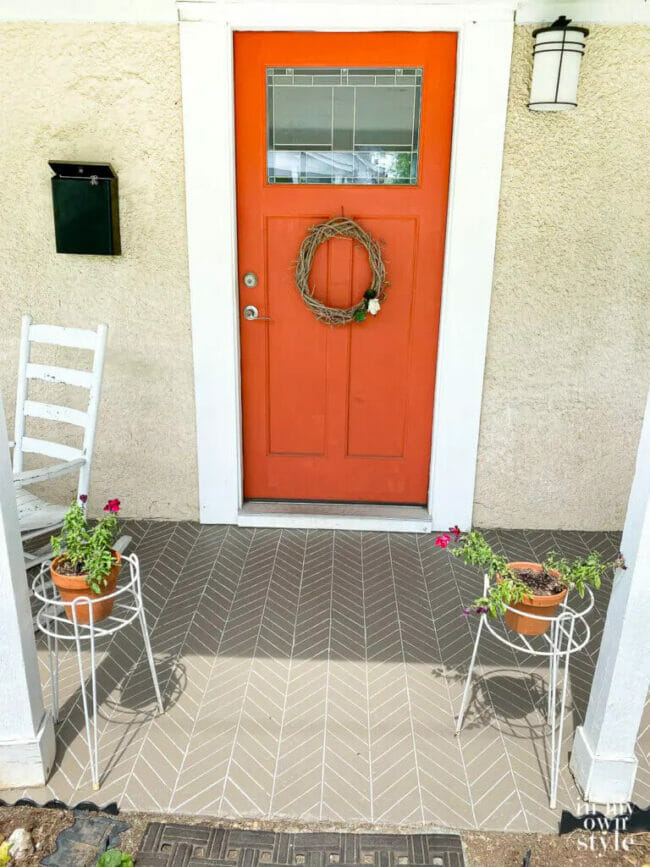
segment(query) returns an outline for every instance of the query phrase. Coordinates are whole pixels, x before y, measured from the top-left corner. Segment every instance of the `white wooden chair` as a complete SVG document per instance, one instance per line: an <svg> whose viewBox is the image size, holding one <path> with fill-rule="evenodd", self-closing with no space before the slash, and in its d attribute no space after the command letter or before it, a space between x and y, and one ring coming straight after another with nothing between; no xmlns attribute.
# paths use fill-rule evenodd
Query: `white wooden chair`
<svg viewBox="0 0 650 867"><path fill-rule="evenodd" d="M13 468L20 527L23 542L59 528L69 505L51 504L29 491L29 487L78 470L78 495L88 495L92 458L104 363L108 326L101 323L95 331L57 326L33 324L31 316L25 315L22 319L13 458ZM30 360L31 348L34 343L47 344L93 351L92 371L35 363ZM29 399L28 384L33 380L77 386L88 390L87 408L82 411L58 404ZM26 421L30 417L67 423L83 429L83 442L80 448L26 435ZM24 470L24 454L34 454L60 461L38 469ZM42 562L52 554L48 545L35 552L25 552L25 566L29 568Z"/></svg>

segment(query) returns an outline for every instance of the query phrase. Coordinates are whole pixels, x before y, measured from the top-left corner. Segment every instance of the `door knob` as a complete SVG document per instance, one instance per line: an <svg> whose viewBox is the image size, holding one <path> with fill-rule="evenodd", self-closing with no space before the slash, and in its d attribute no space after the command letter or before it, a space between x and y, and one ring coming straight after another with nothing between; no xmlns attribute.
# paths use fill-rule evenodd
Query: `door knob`
<svg viewBox="0 0 650 867"><path fill-rule="evenodd" d="M261 320L272 321L270 317L264 316L260 316L257 307L253 305L247 305L243 311L243 315L246 320L250 321L257 320Z"/></svg>

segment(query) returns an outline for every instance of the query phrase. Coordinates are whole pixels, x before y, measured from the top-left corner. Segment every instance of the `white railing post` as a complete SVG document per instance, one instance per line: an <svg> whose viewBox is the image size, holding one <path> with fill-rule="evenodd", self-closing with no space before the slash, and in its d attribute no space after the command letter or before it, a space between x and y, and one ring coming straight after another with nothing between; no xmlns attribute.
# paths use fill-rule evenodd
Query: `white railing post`
<svg viewBox="0 0 650 867"><path fill-rule="evenodd" d="M635 754L635 747L650 680L650 632L648 625L650 606L650 396L649 392L637 458L635 473L629 500L621 547L627 563L627 570L618 570L614 582L584 724L576 729L570 768L586 800L600 804L628 802L631 798L638 764Z"/></svg>
<svg viewBox="0 0 650 867"><path fill-rule="evenodd" d="M44 784L49 776L55 753L55 739L52 719L43 702L29 598L12 476L4 408L0 396L0 613L2 620L0 640L0 700L2 707L0 713L0 789Z"/></svg>

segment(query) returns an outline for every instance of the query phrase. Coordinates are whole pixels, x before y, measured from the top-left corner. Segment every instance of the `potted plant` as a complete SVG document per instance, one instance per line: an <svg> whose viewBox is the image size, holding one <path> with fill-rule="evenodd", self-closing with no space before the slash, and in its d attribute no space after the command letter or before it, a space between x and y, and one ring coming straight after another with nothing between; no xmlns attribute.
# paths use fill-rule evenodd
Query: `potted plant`
<svg viewBox="0 0 650 867"><path fill-rule="evenodd" d="M478 530L463 534L456 525L447 532L437 537L435 544L446 549L453 540L454 546L449 550L466 564L478 567L488 575L490 584L486 595L478 598L469 606L463 609L463 614L478 613L496 617L501 614L510 628L524 635L541 635L548 629L551 620L538 620L526 615L553 618L570 589L575 589L582 598L587 585L600 588L602 578L608 571L626 567L622 553L612 562L605 562L598 551L593 551L584 557L569 561L551 552L542 563L526 562L508 562L506 558L495 554L483 535Z"/></svg>
<svg viewBox="0 0 650 867"><path fill-rule="evenodd" d="M109 617L113 609L114 597L104 598L115 592L121 563L120 554L112 548L118 531L117 513L120 509L120 500L111 498L104 507L104 516L90 529L84 507L87 497L81 494L78 502L73 502L64 517L61 535L50 538L55 557L50 566L51 577L64 602L72 603L76 598L83 597L93 600L92 613L94 623ZM76 604L77 622L88 624L90 620L90 606L88 602ZM70 620L74 620L72 604L65 605L65 612Z"/></svg>

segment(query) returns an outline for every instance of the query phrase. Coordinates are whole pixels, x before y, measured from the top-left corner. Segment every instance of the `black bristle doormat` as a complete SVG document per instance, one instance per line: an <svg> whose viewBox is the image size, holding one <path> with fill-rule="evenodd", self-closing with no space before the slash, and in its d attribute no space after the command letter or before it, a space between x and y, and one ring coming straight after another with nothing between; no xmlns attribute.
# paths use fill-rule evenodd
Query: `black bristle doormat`
<svg viewBox="0 0 650 867"><path fill-rule="evenodd" d="M234 867L294 867L333 867L416 867L464 867L461 839L458 834L387 834L363 833L355 834L323 832L280 833L237 829L212 828L192 825L160 823L149 823L136 858L138 867Z"/></svg>

